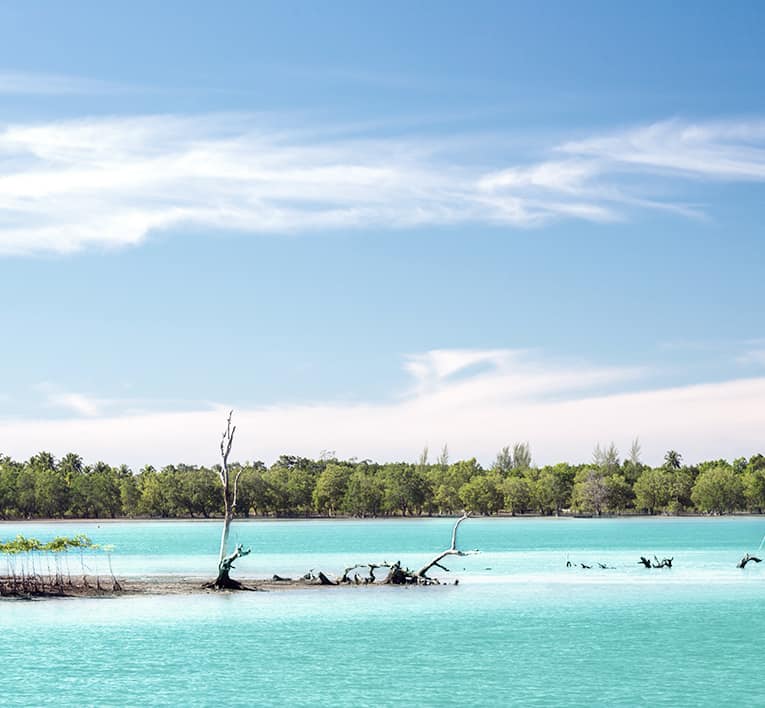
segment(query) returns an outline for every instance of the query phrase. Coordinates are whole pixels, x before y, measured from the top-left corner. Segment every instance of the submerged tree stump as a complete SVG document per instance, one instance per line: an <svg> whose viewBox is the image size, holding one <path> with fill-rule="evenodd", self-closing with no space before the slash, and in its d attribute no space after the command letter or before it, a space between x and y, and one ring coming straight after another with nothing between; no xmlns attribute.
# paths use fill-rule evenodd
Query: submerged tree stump
<svg viewBox="0 0 765 708"><path fill-rule="evenodd" d="M763 560L748 553L739 561L736 567L741 569L745 568L748 563L751 562L759 563Z"/></svg>

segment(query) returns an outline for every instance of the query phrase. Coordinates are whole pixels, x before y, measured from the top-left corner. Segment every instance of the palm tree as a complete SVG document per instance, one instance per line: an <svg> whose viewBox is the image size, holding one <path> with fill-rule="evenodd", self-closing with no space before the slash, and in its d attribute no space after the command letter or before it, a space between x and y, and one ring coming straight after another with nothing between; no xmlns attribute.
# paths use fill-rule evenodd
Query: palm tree
<svg viewBox="0 0 765 708"><path fill-rule="evenodd" d="M670 450L665 454L664 461L664 467L669 470L675 470L680 469L682 460L681 454L674 450Z"/></svg>

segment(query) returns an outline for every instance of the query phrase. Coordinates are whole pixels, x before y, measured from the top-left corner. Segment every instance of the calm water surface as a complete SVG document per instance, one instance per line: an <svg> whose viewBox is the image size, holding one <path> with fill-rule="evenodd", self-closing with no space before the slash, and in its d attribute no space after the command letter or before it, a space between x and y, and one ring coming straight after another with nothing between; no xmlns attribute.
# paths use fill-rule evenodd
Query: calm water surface
<svg viewBox="0 0 765 708"><path fill-rule="evenodd" d="M531 520L470 520L461 527L460 546L482 550L478 555L451 560L452 576L461 584L426 588L343 588L270 593L0 603L0 705L385 705L403 701L418 705L764 705L765 563L740 570L734 566L743 553L756 551L765 532L764 519ZM238 564L241 577L304 573L309 567L335 572L359 560L398 560L415 567L449 543L451 520L400 521L236 522L232 540L252 546L253 553ZM204 574L214 567L220 524L182 522L90 523L0 525L0 539L22 533L44 539L60 534L87 533L95 542L116 545L113 562L117 575ZM639 555L674 556L672 570L647 570L636 564ZM609 569L566 568L566 562L609 565ZM107 572L104 558L88 558L91 570Z"/></svg>

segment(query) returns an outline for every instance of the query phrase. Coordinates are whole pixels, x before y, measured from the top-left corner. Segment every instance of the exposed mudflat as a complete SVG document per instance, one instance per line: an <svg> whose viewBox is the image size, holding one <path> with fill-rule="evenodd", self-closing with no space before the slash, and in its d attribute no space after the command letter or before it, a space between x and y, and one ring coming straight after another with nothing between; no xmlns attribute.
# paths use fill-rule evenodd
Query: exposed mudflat
<svg viewBox="0 0 765 708"><path fill-rule="evenodd" d="M133 595L174 595L252 591L274 591L313 588L338 587L334 585L326 585L314 580L292 579L274 580L238 578L243 586L242 590L215 590L204 587L213 578L207 577L183 576L141 576L117 579L117 585L111 578L98 580L89 577L86 583L78 582L55 584L29 582L25 584L6 577L0 577L0 599L36 599L78 597L115 597Z"/></svg>

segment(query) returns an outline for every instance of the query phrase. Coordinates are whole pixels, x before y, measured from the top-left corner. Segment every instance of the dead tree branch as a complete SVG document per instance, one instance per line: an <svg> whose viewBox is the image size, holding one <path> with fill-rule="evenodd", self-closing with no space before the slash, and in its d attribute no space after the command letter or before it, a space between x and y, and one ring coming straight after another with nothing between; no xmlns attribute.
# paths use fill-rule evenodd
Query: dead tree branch
<svg viewBox="0 0 765 708"><path fill-rule="evenodd" d="M739 561L736 567L744 569L748 563L751 562L759 563L763 560L748 553Z"/></svg>
<svg viewBox="0 0 765 708"><path fill-rule="evenodd" d="M436 566L444 570L449 570L439 563L446 557L454 555L459 556L470 555L476 551L462 551L457 548L457 535L459 527L469 516L469 512L465 512L455 523L453 529L451 539L451 547L439 554L415 573L415 577L423 580L427 579L427 573L432 567Z"/></svg>

